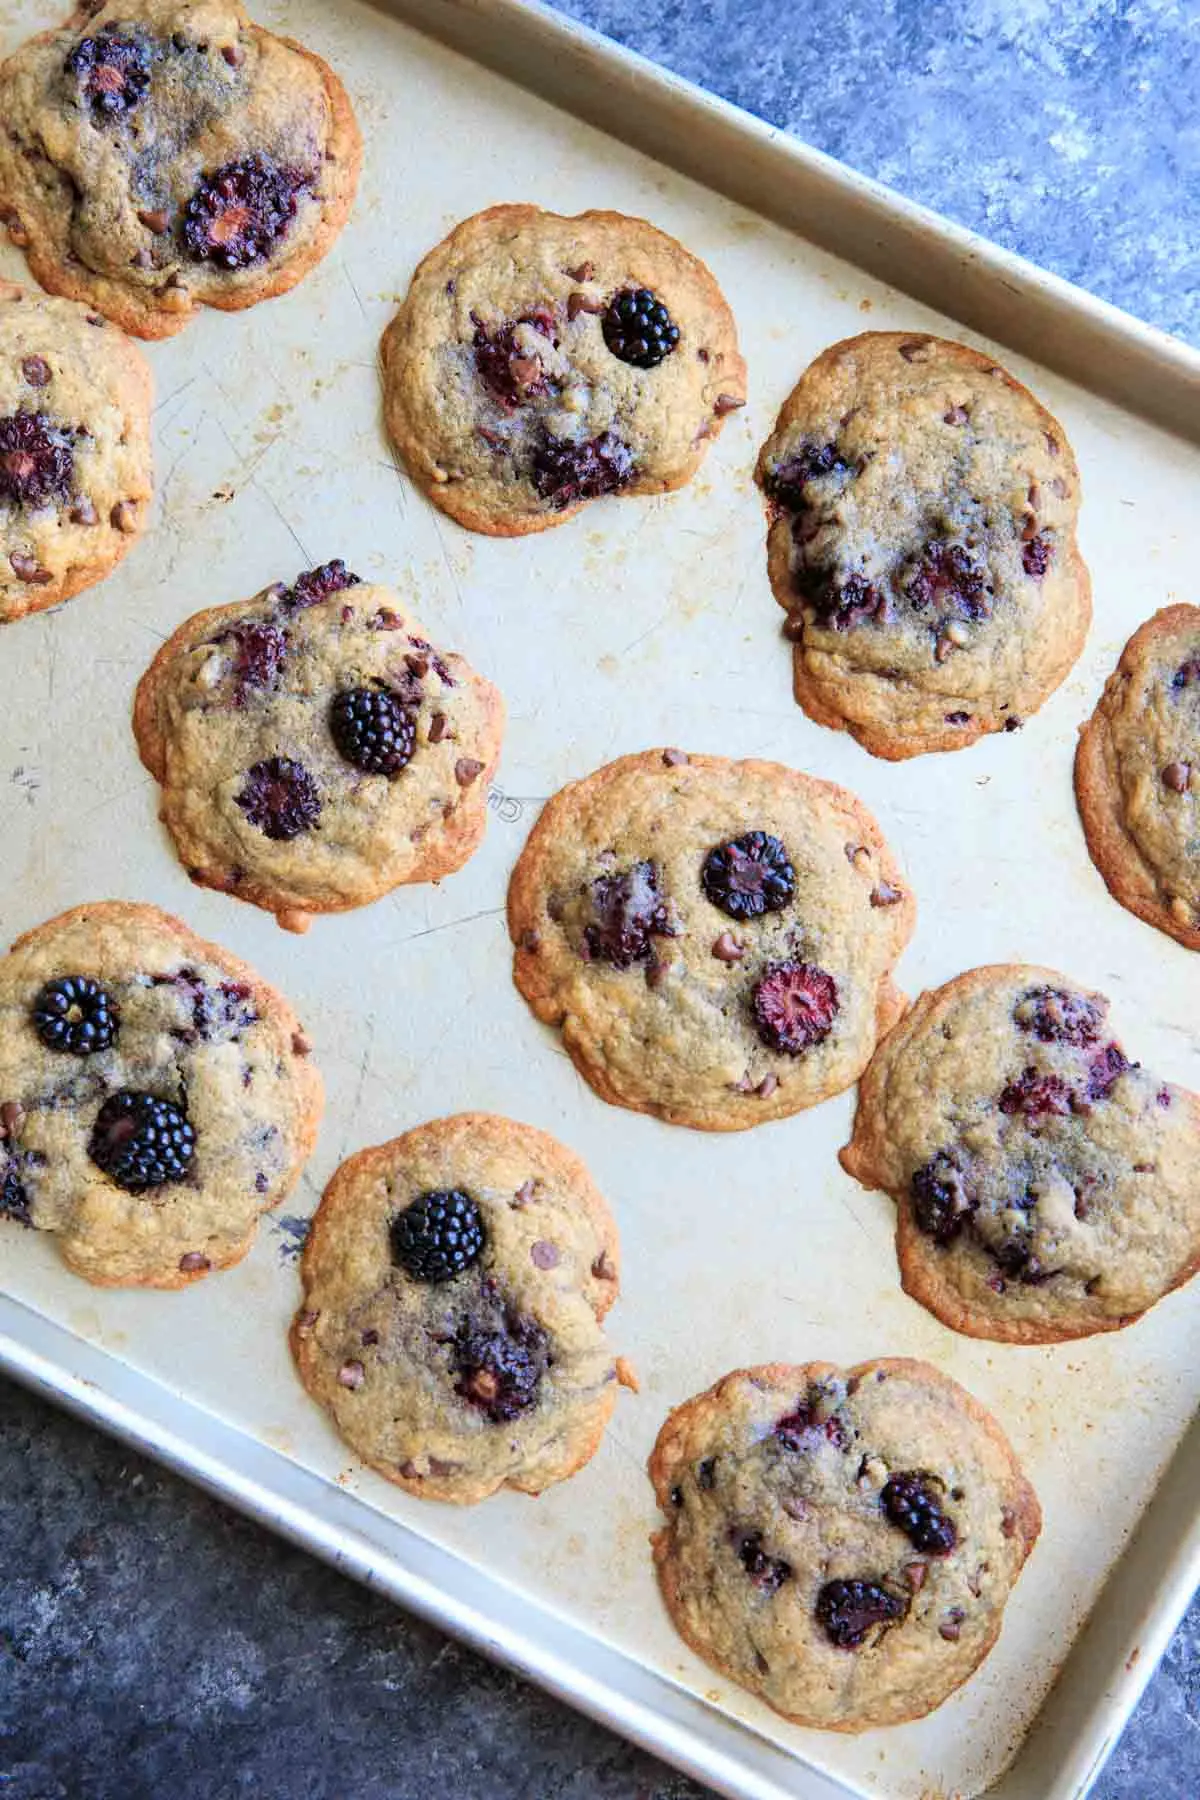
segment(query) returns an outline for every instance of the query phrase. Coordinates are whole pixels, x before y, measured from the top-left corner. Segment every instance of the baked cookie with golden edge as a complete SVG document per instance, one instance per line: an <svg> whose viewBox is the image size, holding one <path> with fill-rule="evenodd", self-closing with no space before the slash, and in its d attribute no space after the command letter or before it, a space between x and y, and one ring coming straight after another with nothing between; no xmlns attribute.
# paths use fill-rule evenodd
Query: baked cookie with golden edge
<svg viewBox="0 0 1200 1800"><path fill-rule="evenodd" d="M866 1186L887 1190L898 1203L897 1250L904 1289L951 1328L974 1337L1021 1343L1051 1343L1127 1326L1200 1268L1200 1099L1130 1062L1107 1024L1108 1002L1049 969L995 964L971 971L922 996L880 1047L861 1081L852 1142L840 1153L845 1170Z"/></svg>
<svg viewBox="0 0 1200 1800"><path fill-rule="evenodd" d="M323 1105L323 1083L309 1058L311 1047L289 1003L245 964L153 906L114 901L76 907L23 936L0 962L0 1231L20 1225L54 1233L69 1268L96 1285L179 1288L239 1261L252 1246L259 1214L278 1205L292 1189L314 1145Z"/></svg>
<svg viewBox="0 0 1200 1800"><path fill-rule="evenodd" d="M25 291L0 279L0 623L51 607L103 579L131 548L145 527L152 493L151 416L154 386L148 365L136 346L81 305Z"/></svg>
<svg viewBox="0 0 1200 1800"><path fill-rule="evenodd" d="M580 1072L605 1100L706 1131L743 1129L808 1108L852 1085L904 1004L890 973L913 929L916 904L875 821L853 794L778 764L695 755L667 749L626 756L562 790L546 805L513 872L507 901L516 985L540 1020L561 1027L564 1044Z"/></svg>
<svg viewBox="0 0 1200 1800"><path fill-rule="evenodd" d="M1113 896L1130 911L1194 951L1200 948L1200 607L1180 604L1162 609L1140 627L1127 644L1091 719L1082 729L1075 762L1075 790L1090 854Z"/></svg>
<svg viewBox="0 0 1200 1800"><path fill-rule="evenodd" d="M1089 577L1075 542L1080 485L1076 461L1060 425L1030 393L987 356L958 343L915 333L869 333L832 345L810 365L785 403L758 460L757 477L768 505L768 569L775 597L788 614L797 701L817 723L849 731L870 753L890 760L965 747L986 733L1016 729L1060 684L1083 648L1091 613Z"/></svg>
<svg viewBox="0 0 1200 1800"><path fill-rule="evenodd" d="M709 269L675 240L645 221L602 210L564 217L529 205L503 205L466 219L423 260L382 343L385 413L389 432L410 477L439 508L470 529L504 537L538 531L562 522L588 501L607 494L655 494L678 488L692 477L728 413L745 403L745 372L730 311Z"/></svg>
<svg viewBox="0 0 1200 1800"><path fill-rule="evenodd" d="M329 251L353 204L362 144L346 92L329 66L302 46L252 24L238 0L85 0L62 25L28 40L0 68L0 215L41 286L89 305L141 338L161 338L177 332L204 306L236 310L290 290Z"/></svg>
<svg viewBox="0 0 1200 1800"><path fill-rule="evenodd" d="M662 1594L676 1628L698 1656L802 1726L847 1732L911 1721L934 1710L979 1667L999 1636L1005 1604L1041 1529L1039 1503L999 1425L969 1393L928 1363L900 1358L866 1362L844 1371L828 1363L776 1364L736 1371L669 1414L648 1466L667 1524L651 1540Z"/></svg>
<svg viewBox="0 0 1200 1800"><path fill-rule="evenodd" d="M163 788L161 814L191 879L275 912L282 926L304 931L312 914L360 907L401 884L437 880L464 865L484 834L489 783L499 755L503 727L502 698L460 656L434 648L423 627L388 587L361 582L339 559L267 589L251 600L194 614L164 645L137 687L133 725L143 763Z"/></svg>
<svg viewBox="0 0 1200 1800"><path fill-rule="evenodd" d="M626 1365L609 1350L601 1322L619 1292L619 1255L616 1225L583 1164L551 1136L490 1114L463 1114L422 1125L387 1144L353 1155L334 1174L315 1216L302 1263L304 1298L290 1337L302 1381L359 1457L395 1484L422 1498L473 1504L506 1485L533 1494L577 1472L599 1447L619 1383L636 1385Z"/></svg>

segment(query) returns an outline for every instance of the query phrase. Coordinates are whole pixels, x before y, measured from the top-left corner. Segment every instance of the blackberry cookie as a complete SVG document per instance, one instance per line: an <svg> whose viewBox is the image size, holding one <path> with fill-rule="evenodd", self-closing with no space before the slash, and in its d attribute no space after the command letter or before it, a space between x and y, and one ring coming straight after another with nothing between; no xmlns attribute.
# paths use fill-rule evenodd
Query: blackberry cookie
<svg viewBox="0 0 1200 1800"><path fill-rule="evenodd" d="M286 1198L313 1147L323 1104L322 1082L308 1056L311 1048L289 1004L249 967L152 905L106 902L78 907L26 934L0 962L0 1227L22 1225L55 1233L68 1266L95 1285L178 1288L239 1261L252 1246L258 1215Z"/></svg>
<svg viewBox="0 0 1200 1800"><path fill-rule="evenodd" d="M266 589L250 601L202 612L187 620L161 649L137 690L133 724L143 762L163 788L162 815L191 878L275 912L282 926L303 931L311 914L355 908L404 883L437 880L465 864L483 837L489 782L499 755L504 712L499 693L455 654L440 652L390 589L362 582L338 560Z"/></svg>
<svg viewBox="0 0 1200 1800"><path fill-rule="evenodd" d="M988 732L1016 729L1059 685L1080 653L1090 621L1090 581L1075 540L1081 483L1073 454L1059 423L992 359L958 343L912 333L868 333L827 348L806 371L788 399L758 461L757 478L768 504L768 566L773 592L788 614L797 701L817 723L850 731L871 754L893 760L964 747Z"/></svg>
<svg viewBox="0 0 1200 1800"><path fill-rule="evenodd" d="M0 280L0 623L51 607L103 579L132 546L145 527L152 491L150 428L153 390L151 371L135 345L74 302L45 298Z"/></svg>
<svg viewBox="0 0 1200 1800"><path fill-rule="evenodd" d="M1200 949L1200 607L1181 604L1161 609L1131 637L1090 721L1083 727L1075 760L1075 788L1089 850L1111 893L1124 907L1193 950Z"/></svg>
<svg viewBox="0 0 1200 1800"><path fill-rule="evenodd" d="M847 791L776 764L654 750L623 758L562 790L545 808L512 875L508 903L516 985L542 1022L562 1026L563 1042L580 1072L605 1100L703 1130L741 1130L809 1107L852 1085L903 1004L890 973L914 926L915 903L874 820Z"/></svg>
<svg viewBox="0 0 1200 1800"><path fill-rule="evenodd" d="M1200 1267L1200 1098L1161 1081L1128 1059L1107 1026L1107 1002L1048 969L997 964L968 972L922 997L881 1046L862 1079L852 1141L840 1156L846 1170L866 1186L886 1189L898 1203L897 1248L904 1289L951 1328L976 1337L1023 1343L1049 1343L1125 1327Z"/></svg>
<svg viewBox="0 0 1200 1800"><path fill-rule="evenodd" d="M382 1146L362 1151L342 1164L324 1193L303 1257L304 1298L290 1337L302 1381L358 1456L389 1480L423 1498L473 1504L505 1485L533 1494L575 1473L595 1453L614 1404L616 1384L635 1385L627 1366L608 1349L601 1323L619 1289L617 1228L583 1164L553 1138L530 1127L490 1115L466 1114L427 1123Z"/></svg>
<svg viewBox="0 0 1200 1800"><path fill-rule="evenodd" d="M410 476L439 508L470 529L506 537L546 529L602 495L662 493L689 481L727 415L745 402L745 373L732 316L709 270L676 241L645 221L601 210L566 218L529 205L504 205L468 218L423 260L381 346L388 430Z"/></svg>
<svg viewBox="0 0 1200 1800"><path fill-rule="evenodd" d="M844 1371L828 1363L776 1364L737 1371L672 1412L660 1433L648 1466L667 1524L652 1539L661 1591L675 1626L696 1653L795 1723L847 1733L914 1720L934 1710L979 1667L999 1636L1005 1603L1040 1532L1040 1505L999 1425L970 1394L929 1364L905 1358L866 1362Z"/></svg>
<svg viewBox="0 0 1200 1800"><path fill-rule="evenodd" d="M0 69L0 214L43 288L87 303L139 337L160 338L178 331L203 305L236 310L289 290L328 252L352 205L362 152L357 125L341 82L318 56L251 23L238 0L86 0L61 26L28 40Z"/></svg>

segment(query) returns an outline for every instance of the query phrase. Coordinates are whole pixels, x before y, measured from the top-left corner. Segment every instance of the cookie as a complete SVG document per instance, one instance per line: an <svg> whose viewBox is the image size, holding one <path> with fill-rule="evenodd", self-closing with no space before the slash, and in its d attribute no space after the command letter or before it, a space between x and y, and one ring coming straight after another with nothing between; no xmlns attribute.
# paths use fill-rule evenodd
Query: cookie
<svg viewBox="0 0 1200 1800"><path fill-rule="evenodd" d="M1051 970L1019 964L975 969L924 995L880 1047L862 1079L852 1141L840 1154L845 1169L864 1185L887 1190L898 1203L897 1250L905 1290L949 1326L970 1336L1020 1343L1051 1343L1124 1327L1200 1268L1200 1097L1161 1081L1126 1057L1107 1024L1108 1002Z"/></svg>
<svg viewBox="0 0 1200 1800"><path fill-rule="evenodd" d="M309 1057L311 1048L290 1005L248 966L153 906L115 901L77 907L24 935L0 962L0 1230L22 1225L54 1233L70 1269L96 1285L178 1288L239 1261L251 1247L259 1214L278 1205L290 1193L313 1146L323 1105L323 1085Z"/></svg>
<svg viewBox="0 0 1200 1800"><path fill-rule="evenodd" d="M599 210L567 218L529 205L503 205L466 219L423 260L382 344L385 414L390 435L410 477L440 509L470 529L504 537L538 531L562 522L589 501L607 494L654 494L678 488L692 477L728 413L745 404L745 370L731 313L709 270L679 243L644 220Z"/></svg>
<svg viewBox="0 0 1200 1800"><path fill-rule="evenodd" d="M910 333L870 333L832 345L810 365L787 400L759 457L756 476L768 503L768 570L775 597L788 614L786 634L793 642L795 699L817 723L849 731L871 754L891 760L962 748L987 733L1017 728L1059 685L1082 650L1091 616L1090 581L1075 541L1081 482L1063 429L1036 399L989 357L956 342Z"/></svg>
<svg viewBox="0 0 1200 1800"><path fill-rule="evenodd" d="M999 1636L1005 1604L1041 1529L1040 1505L999 1425L969 1393L928 1363L897 1357L840 1369L828 1363L776 1364L736 1371L669 1414L648 1465L658 1501L669 1522L651 1540L662 1594L676 1628L696 1653L795 1723L848 1733L920 1718L937 1707L979 1667Z"/></svg>
<svg viewBox="0 0 1200 1800"><path fill-rule="evenodd" d="M97 316L71 301L46 298L0 280L0 623L51 607L103 579L133 546L146 524L152 492L151 421L153 378L141 351Z"/></svg>
<svg viewBox="0 0 1200 1800"><path fill-rule="evenodd" d="M251 23L238 0L87 0L61 26L30 39L0 67L0 214L43 288L86 303L140 338L160 338L177 332L204 306L238 310L289 290L326 254L343 226L354 198L361 156L359 130L341 82L318 56Z"/></svg>
<svg viewBox="0 0 1200 1800"><path fill-rule="evenodd" d="M305 1293L290 1338L302 1382L361 1460L414 1496L470 1504L506 1485L533 1494L573 1474L594 1455L613 1407L617 1383L634 1385L629 1369L609 1351L601 1322L619 1292L619 1255L616 1225L581 1161L551 1137L533 1128L491 1115L465 1114L424 1124L388 1143L353 1155L335 1172L315 1216L301 1266Z"/></svg>
<svg viewBox="0 0 1200 1800"><path fill-rule="evenodd" d="M1130 911L1194 951L1200 948L1200 607L1180 604L1162 609L1140 627L1127 644L1091 719L1082 729L1075 761L1075 790L1090 854L1113 896Z"/></svg>
<svg viewBox="0 0 1200 1800"><path fill-rule="evenodd" d="M514 871L507 901L516 985L541 1021L562 1027L563 1042L580 1072L605 1100L694 1128L733 1131L791 1115L853 1084L903 1003L890 973L913 928L916 905L874 820L847 791L774 763L695 755L667 749L626 756L562 790L546 805Z"/></svg>
<svg viewBox="0 0 1200 1800"><path fill-rule="evenodd" d="M288 929L305 930L311 914L360 907L401 884L439 879L463 866L484 836L488 788L500 751L504 710L499 694L459 656L436 648L390 588L363 582L335 560L241 603L197 613L180 627L158 653L136 690L134 728L142 760L163 789L161 814L191 879L273 911Z"/></svg>

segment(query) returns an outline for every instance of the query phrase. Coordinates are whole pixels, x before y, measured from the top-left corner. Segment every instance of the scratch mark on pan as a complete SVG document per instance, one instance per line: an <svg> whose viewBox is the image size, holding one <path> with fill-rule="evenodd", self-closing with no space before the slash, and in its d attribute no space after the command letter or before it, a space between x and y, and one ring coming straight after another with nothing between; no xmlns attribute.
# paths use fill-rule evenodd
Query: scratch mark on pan
<svg viewBox="0 0 1200 1800"><path fill-rule="evenodd" d="M339 1165L345 1158L353 1130L362 1102L376 1028L376 1015L371 1012L365 1022L365 1042L359 1065L357 1084L347 1116L346 1127L337 1158Z"/></svg>
<svg viewBox="0 0 1200 1800"><path fill-rule="evenodd" d="M402 944L411 942L488 917L503 915L506 911L506 907L494 907L461 918L425 928L397 941Z"/></svg>
<svg viewBox="0 0 1200 1800"><path fill-rule="evenodd" d="M285 516L267 488L258 483L254 478L247 484L253 487L268 503L298 548L302 558L302 567L306 569L313 566L314 560Z"/></svg>
<svg viewBox="0 0 1200 1800"><path fill-rule="evenodd" d="M367 319L367 313L363 302L348 265L344 261L339 265L350 287L363 318Z"/></svg>
<svg viewBox="0 0 1200 1800"><path fill-rule="evenodd" d="M463 597L459 579L449 555L437 513L433 512L431 516L440 547L443 560L457 599L461 611L463 607Z"/></svg>

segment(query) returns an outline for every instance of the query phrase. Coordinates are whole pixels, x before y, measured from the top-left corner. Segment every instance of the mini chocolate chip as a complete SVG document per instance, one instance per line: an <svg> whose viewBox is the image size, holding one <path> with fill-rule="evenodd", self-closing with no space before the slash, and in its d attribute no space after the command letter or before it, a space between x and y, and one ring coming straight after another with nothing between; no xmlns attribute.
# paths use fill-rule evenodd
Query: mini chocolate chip
<svg viewBox="0 0 1200 1800"><path fill-rule="evenodd" d="M645 980L648 987L655 990L662 984L670 970L670 963L662 960L656 955L652 954L645 968Z"/></svg>
<svg viewBox="0 0 1200 1800"><path fill-rule="evenodd" d="M445 735L447 724L447 716L442 712L435 712L431 718L428 730L428 741L435 744L441 741Z"/></svg>
<svg viewBox="0 0 1200 1800"><path fill-rule="evenodd" d="M872 908L886 908L901 902L904 897L903 892L886 881L881 881L871 892L869 898Z"/></svg>
<svg viewBox="0 0 1200 1800"><path fill-rule="evenodd" d="M937 639L934 650L935 661L940 664L946 661L953 652L954 646L953 642L946 634Z"/></svg>
<svg viewBox="0 0 1200 1800"><path fill-rule="evenodd" d="M805 620L802 610L788 614L782 627L782 634L788 641L797 642L802 638L805 627Z"/></svg>
<svg viewBox="0 0 1200 1800"><path fill-rule="evenodd" d="M557 1267L561 1259L561 1255L556 1245L547 1240L538 1240L531 1246L530 1253L531 1259L535 1266L543 1270L549 1270Z"/></svg>
<svg viewBox="0 0 1200 1800"><path fill-rule="evenodd" d="M535 953L539 950L541 943L540 933L535 928L529 928L522 934L520 947L528 953Z"/></svg>
<svg viewBox="0 0 1200 1800"><path fill-rule="evenodd" d="M297 1332L301 1335L309 1335L320 1317L318 1310L306 1309L297 1314L295 1324Z"/></svg>
<svg viewBox="0 0 1200 1800"><path fill-rule="evenodd" d="M99 314L88 314L85 321L88 325L101 330L105 324L105 320Z"/></svg>
<svg viewBox="0 0 1200 1800"><path fill-rule="evenodd" d="M72 506L68 515L71 522L83 526L95 526L99 520L94 504L88 496L81 496Z"/></svg>
<svg viewBox="0 0 1200 1800"><path fill-rule="evenodd" d="M476 759L468 757L458 758L455 767L455 779L459 786L465 788L474 783L483 770L483 763Z"/></svg>
<svg viewBox="0 0 1200 1800"><path fill-rule="evenodd" d="M398 1472L403 1478L411 1480L422 1480L423 1476L416 1463L411 1459L406 1459L397 1465Z"/></svg>
<svg viewBox="0 0 1200 1800"><path fill-rule="evenodd" d="M132 534L136 528L136 508L133 502L123 499L114 505L110 514L110 522L113 528L124 534Z"/></svg>
<svg viewBox="0 0 1200 1800"><path fill-rule="evenodd" d="M582 282L592 280L594 275L594 263L590 260L586 260L573 269L568 268L566 272L573 280Z"/></svg>
<svg viewBox="0 0 1200 1800"><path fill-rule="evenodd" d="M337 1379L340 1385L355 1391L363 1385L365 1378L365 1369L361 1361L348 1361L340 1368Z"/></svg>
<svg viewBox="0 0 1200 1800"><path fill-rule="evenodd" d="M52 574L47 570L39 566L35 559L24 553L15 551L10 553L10 563L17 578L28 585L46 585L53 579Z"/></svg>
<svg viewBox="0 0 1200 1800"><path fill-rule="evenodd" d="M923 1586L928 1574L928 1565L922 1562L913 1562L904 1565L904 1572L911 1591L917 1593Z"/></svg>
<svg viewBox="0 0 1200 1800"><path fill-rule="evenodd" d="M243 62L243 53L239 47L235 45L222 46L221 53L222 57L229 66L236 68Z"/></svg>
<svg viewBox="0 0 1200 1800"><path fill-rule="evenodd" d="M597 1279L607 1281L614 1281L617 1277L617 1271L607 1251L603 1250L593 1261L591 1267L591 1273Z"/></svg>
<svg viewBox="0 0 1200 1800"><path fill-rule="evenodd" d="M741 960L745 953L745 947L736 940L729 931L723 931L712 944L711 954L717 959L729 965Z"/></svg>
<svg viewBox="0 0 1200 1800"><path fill-rule="evenodd" d="M688 755L680 750L673 748L667 748L662 753L662 761L666 766L671 767L686 765L689 761Z"/></svg>
<svg viewBox="0 0 1200 1800"><path fill-rule="evenodd" d="M607 303L603 299L597 300L589 299L583 292L575 291L568 296L567 307L567 316L569 321L574 321L581 313L594 314L601 314L607 311Z"/></svg>
<svg viewBox="0 0 1200 1800"><path fill-rule="evenodd" d="M421 679L427 674L430 665L428 656L412 652L406 653L403 659L408 670L414 677Z"/></svg>
<svg viewBox="0 0 1200 1800"><path fill-rule="evenodd" d="M710 353L706 347L701 346L697 350L697 357L702 363L707 364L710 359Z"/></svg>
<svg viewBox="0 0 1200 1800"><path fill-rule="evenodd" d="M943 1621L939 1626L939 1634L945 1641L956 1642L960 1639L962 1622L965 1616L962 1609L956 1607L950 1609Z"/></svg>
<svg viewBox="0 0 1200 1800"><path fill-rule="evenodd" d="M379 1331L373 1328L367 1328L361 1334L361 1341L364 1347L372 1347L378 1344L380 1340L380 1335Z"/></svg>
<svg viewBox="0 0 1200 1800"><path fill-rule="evenodd" d="M722 417L741 408L747 403L743 397L726 393L719 393L713 405L713 413L718 417Z"/></svg>
<svg viewBox="0 0 1200 1800"><path fill-rule="evenodd" d="M13 1138L18 1135L26 1115L23 1105L17 1101L9 1101L0 1106L0 1126L8 1137Z"/></svg>
<svg viewBox="0 0 1200 1800"><path fill-rule="evenodd" d="M1049 454L1056 457L1060 452L1060 447L1056 439L1049 433L1044 433L1044 437Z"/></svg>
<svg viewBox="0 0 1200 1800"><path fill-rule="evenodd" d="M1173 791L1179 793L1186 792L1190 784L1191 768L1188 763L1181 761L1173 761L1163 768L1161 776L1163 784Z"/></svg>
<svg viewBox="0 0 1200 1800"><path fill-rule="evenodd" d="M157 235L166 231L169 223L169 213L162 208L152 210L139 210L137 214L138 219L148 230Z"/></svg>
<svg viewBox="0 0 1200 1800"><path fill-rule="evenodd" d="M911 363L919 358L931 342L927 337L919 340L911 340L899 346L899 353L903 359Z"/></svg>
<svg viewBox="0 0 1200 1800"><path fill-rule="evenodd" d="M36 389L46 386L51 380L51 370L44 358L39 355L31 355L23 360L21 367L25 381Z"/></svg>
<svg viewBox="0 0 1200 1800"><path fill-rule="evenodd" d="M1011 733L1022 728L1023 722L1019 717L1013 715L1005 720L1004 728L1005 732Z"/></svg>
<svg viewBox="0 0 1200 1800"><path fill-rule="evenodd" d="M211 1260L204 1253L197 1251L191 1251L184 1254L179 1261L179 1271L187 1273L211 1269Z"/></svg>
<svg viewBox="0 0 1200 1800"><path fill-rule="evenodd" d="M516 1192L510 1205L519 1210L523 1209L534 1201L536 1184L532 1178L526 1180Z"/></svg>
<svg viewBox="0 0 1200 1800"><path fill-rule="evenodd" d="M773 1072L769 1072L762 1079L755 1090L758 1097L765 1099L771 1097L779 1086L779 1079Z"/></svg>
<svg viewBox="0 0 1200 1800"><path fill-rule="evenodd" d="M311 1051L313 1047L311 1042L303 1031L299 1030L292 1034L292 1051L297 1056L307 1056Z"/></svg>
<svg viewBox="0 0 1200 1800"><path fill-rule="evenodd" d="M943 416L944 422L949 425L961 426L968 422L969 414L963 406L953 406Z"/></svg>

